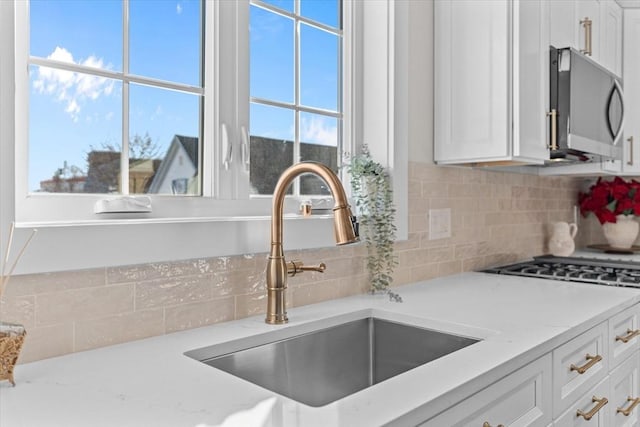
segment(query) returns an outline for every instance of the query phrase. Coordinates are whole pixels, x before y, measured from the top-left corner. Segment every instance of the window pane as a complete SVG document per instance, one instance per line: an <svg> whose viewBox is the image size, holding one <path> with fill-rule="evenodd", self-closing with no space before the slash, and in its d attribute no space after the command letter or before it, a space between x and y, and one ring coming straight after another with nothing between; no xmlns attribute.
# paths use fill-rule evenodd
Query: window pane
<svg viewBox="0 0 640 427"><path fill-rule="evenodd" d="M294 1L292 0L263 0L264 2L265 3L270 4L274 6L289 12L292 13L294 12Z"/></svg>
<svg viewBox="0 0 640 427"><path fill-rule="evenodd" d="M129 193L196 194L200 194L199 153L200 96L157 88L131 84L130 90L129 185Z"/></svg>
<svg viewBox="0 0 640 427"><path fill-rule="evenodd" d="M250 96L290 103L294 101L294 27L293 20L251 5L250 26Z"/></svg>
<svg viewBox="0 0 640 427"><path fill-rule="evenodd" d="M340 15L340 8L341 0L300 0L301 16L311 19L332 27L339 28L339 23L341 22Z"/></svg>
<svg viewBox="0 0 640 427"><path fill-rule="evenodd" d="M330 167L334 172L338 172L337 156L338 152L337 148L338 136L338 120L331 117L308 113L300 113L300 136L301 140L300 149L300 157L301 161L318 161ZM301 180L300 194L306 195L319 194L330 194L329 190L323 180L311 175L304 175Z"/></svg>
<svg viewBox="0 0 640 427"><path fill-rule="evenodd" d="M30 6L30 54L34 56L49 58L72 63L118 71L122 71L122 2L118 0L86 1L49 0L45 1L31 1Z"/></svg>
<svg viewBox="0 0 640 427"><path fill-rule="evenodd" d="M300 91L301 101L303 105L337 111L338 107L338 82L339 72L338 67L339 37L305 24L301 24L300 32L301 56L301 86Z"/></svg>
<svg viewBox="0 0 640 427"><path fill-rule="evenodd" d="M201 7L199 1L182 1L172 2L164 0L130 0L129 4L130 16L129 22L130 30L130 72L133 74L192 85L200 87L201 17Z"/></svg>
<svg viewBox="0 0 640 427"><path fill-rule="evenodd" d="M291 110L252 103L250 109L251 124L250 129L250 181L253 194L272 194L279 177L286 168L293 164L294 114ZM287 194L291 194L290 188Z"/></svg>
<svg viewBox="0 0 640 427"><path fill-rule="evenodd" d="M121 144L121 100L122 88L120 82L100 77L32 65L29 70L30 84L29 119L29 190L55 192L86 192L103 193L117 191L117 175L119 171L119 148Z"/></svg>

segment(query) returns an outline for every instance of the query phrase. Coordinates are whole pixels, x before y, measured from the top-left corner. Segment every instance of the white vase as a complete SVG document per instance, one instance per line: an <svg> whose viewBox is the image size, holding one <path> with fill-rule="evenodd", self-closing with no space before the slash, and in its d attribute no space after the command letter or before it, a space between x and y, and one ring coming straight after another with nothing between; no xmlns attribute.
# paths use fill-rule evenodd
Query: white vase
<svg viewBox="0 0 640 427"><path fill-rule="evenodd" d="M604 234L607 241L612 248L625 249L630 249L637 237L640 224L636 221L634 216L622 215L617 215L616 219L617 223L612 223L608 222L603 225Z"/></svg>

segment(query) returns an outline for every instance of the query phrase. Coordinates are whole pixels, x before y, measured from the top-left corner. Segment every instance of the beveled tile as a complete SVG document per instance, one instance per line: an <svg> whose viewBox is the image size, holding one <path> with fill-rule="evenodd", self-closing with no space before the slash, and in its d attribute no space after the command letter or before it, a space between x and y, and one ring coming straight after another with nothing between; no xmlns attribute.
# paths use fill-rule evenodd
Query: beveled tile
<svg viewBox="0 0 640 427"><path fill-rule="evenodd" d="M86 320L109 315L133 311L133 284L125 284L83 289L79 289L39 295L36 296L36 326L52 324Z"/></svg>
<svg viewBox="0 0 640 427"><path fill-rule="evenodd" d="M12 276L4 294L8 296L15 296L34 295L59 292L68 290L97 287L105 285L105 269L101 268L99 269L94 269L70 271Z"/></svg>
<svg viewBox="0 0 640 427"><path fill-rule="evenodd" d="M135 285L135 310L175 305L202 300L207 300L213 298L213 275L204 275L181 277L176 277L140 282Z"/></svg>
<svg viewBox="0 0 640 427"><path fill-rule="evenodd" d="M170 307L165 308L165 329L167 333L228 321L233 320L235 315L235 297L222 298Z"/></svg>
<svg viewBox="0 0 640 427"><path fill-rule="evenodd" d="M156 263L107 268L106 274L107 278L107 283L112 284L136 282L187 276L208 274L213 272L214 268L210 259L194 259L192 260Z"/></svg>
<svg viewBox="0 0 640 427"><path fill-rule="evenodd" d="M0 301L0 319L6 322L22 324L25 328L31 328L35 326L35 296L18 296L14 297L10 296L4 296Z"/></svg>
<svg viewBox="0 0 640 427"><path fill-rule="evenodd" d="M18 364L25 363L66 354L74 352L73 342L74 328L73 323L63 323L61 324L52 325L41 327L36 327L27 329L27 333L23 347L18 360ZM15 375L16 383L20 383L19 369L16 369Z"/></svg>
<svg viewBox="0 0 640 427"><path fill-rule="evenodd" d="M91 319L83 322L78 322L75 327L75 351L81 351L140 339L164 334L164 315L162 309L152 309L126 313L117 315Z"/></svg>

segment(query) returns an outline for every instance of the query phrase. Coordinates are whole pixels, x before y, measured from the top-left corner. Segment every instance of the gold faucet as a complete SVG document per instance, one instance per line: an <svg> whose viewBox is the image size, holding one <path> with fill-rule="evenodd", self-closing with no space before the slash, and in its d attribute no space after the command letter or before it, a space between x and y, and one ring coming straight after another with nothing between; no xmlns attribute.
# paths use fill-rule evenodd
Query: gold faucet
<svg viewBox="0 0 640 427"><path fill-rule="evenodd" d="M356 242L358 238L355 221L350 209L344 189L340 181L333 171L323 164L315 162L300 162L290 167L283 172L276 185L273 196L271 227L271 247L266 270L267 304L267 313L265 321L270 324L283 324L287 322L285 293L287 286L287 275L293 276L304 271L317 271L322 272L326 269L324 263L312 267L304 266L300 261L286 262L284 255L282 243L283 237L283 205L287 188L298 175L305 173L311 173L317 175L327 183L335 201L335 205L333 209L334 217L334 234L335 240L338 245Z"/></svg>

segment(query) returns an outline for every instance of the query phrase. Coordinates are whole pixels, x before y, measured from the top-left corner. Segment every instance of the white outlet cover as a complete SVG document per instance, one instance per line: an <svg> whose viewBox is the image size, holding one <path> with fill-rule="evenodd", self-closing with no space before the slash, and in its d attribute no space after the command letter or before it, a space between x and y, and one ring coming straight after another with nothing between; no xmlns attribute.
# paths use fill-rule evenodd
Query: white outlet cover
<svg viewBox="0 0 640 427"><path fill-rule="evenodd" d="M443 209L429 209L429 240L443 239L451 237L451 208L447 208Z"/></svg>

